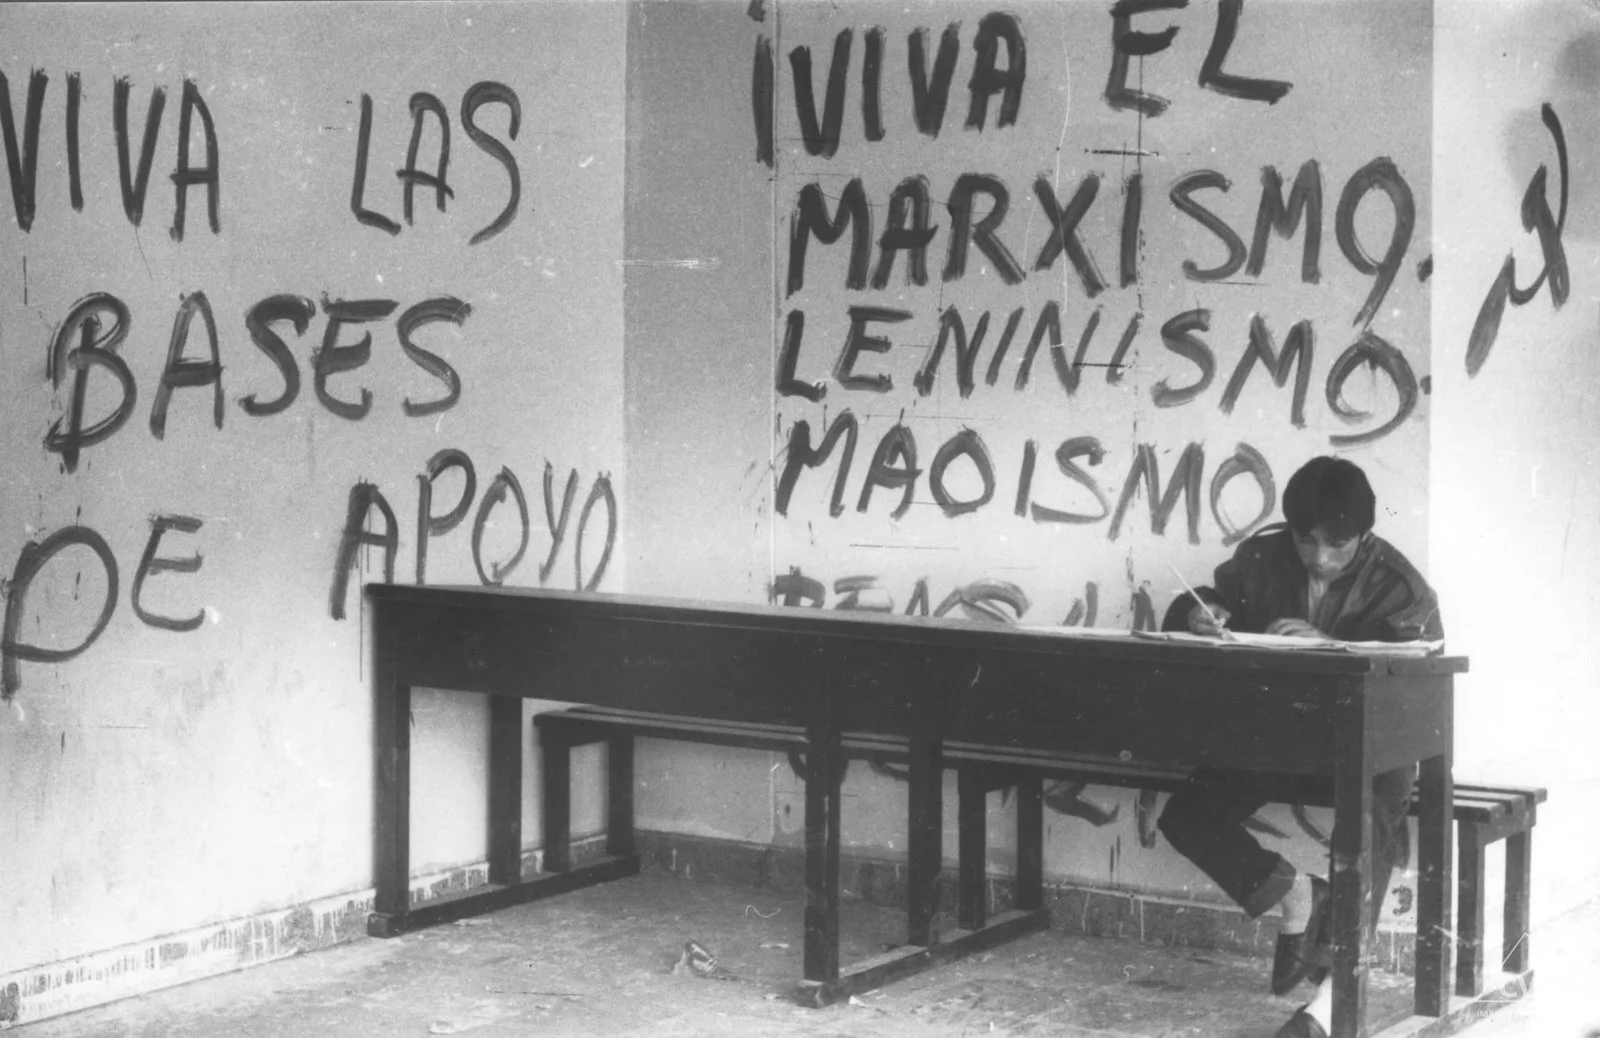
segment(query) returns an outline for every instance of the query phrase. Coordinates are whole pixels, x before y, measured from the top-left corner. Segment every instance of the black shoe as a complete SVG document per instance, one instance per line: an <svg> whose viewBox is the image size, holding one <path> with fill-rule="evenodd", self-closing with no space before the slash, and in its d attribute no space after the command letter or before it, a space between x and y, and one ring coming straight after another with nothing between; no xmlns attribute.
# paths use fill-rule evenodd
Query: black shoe
<svg viewBox="0 0 1600 1038"><path fill-rule="evenodd" d="M1322 1026L1301 1007L1276 1032L1275 1038L1328 1038L1327 1033Z"/></svg>
<svg viewBox="0 0 1600 1038"><path fill-rule="evenodd" d="M1319 877L1311 876L1312 904L1304 933L1291 935L1279 934L1276 946L1271 979L1271 992L1276 995L1283 995L1292 990L1315 969L1323 968L1325 957L1318 954L1319 945L1325 945L1328 933L1331 929L1331 899L1329 884Z"/></svg>

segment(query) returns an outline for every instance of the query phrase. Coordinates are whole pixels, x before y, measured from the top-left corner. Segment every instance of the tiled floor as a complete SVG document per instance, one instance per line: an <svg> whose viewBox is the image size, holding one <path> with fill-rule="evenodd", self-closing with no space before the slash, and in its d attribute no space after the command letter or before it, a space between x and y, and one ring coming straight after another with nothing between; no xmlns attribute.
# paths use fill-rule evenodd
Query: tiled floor
<svg viewBox="0 0 1600 1038"><path fill-rule="evenodd" d="M471 1034L480 1038L538 1035L744 1036L790 1035L814 1038L1009 1035L1115 1038L1269 1038L1297 1003L1266 992L1266 962L1231 955L1045 932L821 1010L798 1008L789 998L801 973L802 904L764 891L650 874L386 941L367 940L21 1028L18 1038L167 1038ZM1600 908L1592 905L1535 934L1536 992L1529 1000L1465 1032L1472 1038L1583 1036L1600 1015L1588 1016L1583 994L1600 958L1600 943L1592 940ZM901 937L902 915L854 902L846 907L846 963L880 952ZM1373 1023L1406 1015L1409 979L1378 973L1372 980ZM673 974L672 966L690 937L711 947L726 975L718 981Z"/></svg>

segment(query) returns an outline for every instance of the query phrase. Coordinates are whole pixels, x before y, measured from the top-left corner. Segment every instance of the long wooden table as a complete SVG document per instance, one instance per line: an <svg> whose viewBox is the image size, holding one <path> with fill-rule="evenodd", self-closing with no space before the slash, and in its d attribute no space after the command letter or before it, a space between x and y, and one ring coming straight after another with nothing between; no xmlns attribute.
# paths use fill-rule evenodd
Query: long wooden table
<svg viewBox="0 0 1600 1038"><path fill-rule="evenodd" d="M717 719L803 726L811 775L837 774L843 733L884 733L910 740L908 898L914 936L937 890L943 740L1076 752L1181 768L1220 767L1331 779L1335 819L1332 852L1334 1037L1366 1035L1371 780L1376 772L1420 762L1415 1014L1426 1019L1449 1017L1453 676L1467 669L1464 658L1381 656L1168 643L1129 636L1078 635L964 621L541 590L369 585L375 736L375 903L368 931L382 937L635 872L638 858L607 858L585 867L523 879L521 861L522 697ZM410 694L417 686L491 694L488 886L451 899L409 904ZM823 985L838 982L840 803L838 783L810 781L806 790L806 981ZM988 944L1042 925L1039 908L990 922L985 933L957 936Z"/></svg>

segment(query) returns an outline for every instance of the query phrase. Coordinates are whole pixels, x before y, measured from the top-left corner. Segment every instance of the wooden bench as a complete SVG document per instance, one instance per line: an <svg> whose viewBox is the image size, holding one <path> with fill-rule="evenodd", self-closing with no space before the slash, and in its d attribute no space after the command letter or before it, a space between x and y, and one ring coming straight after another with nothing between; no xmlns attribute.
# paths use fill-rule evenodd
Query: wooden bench
<svg viewBox="0 0 1600 1038"><path fill-rule="evenodd" d="M1017 837L1015 876L1017 912L1039 912L1043 906L1043 780L1064 779L1150 790L1175 790L1189 780L1186 772L1112 758L1096 758L947 741L942 746L942 764L958 772L958 928L980 933L989 923L986 875L986 795L996 789L1016 789ZM693 719L651 712L597 707L578 707L537 714L533 720L542 751L545 871L562 873L570 868L570 752L573 747L602 742L609 746L608 856L635 856L633 821L633 739L644 737L787 753L793 771L804 780L812 781L804 756L807 732L799 726ZM1503 968L1528 988L1532 981L1529 953L1529 899L1531 880L1531 837L1538 805L1548 797L1545 789L1462 782L1454 785L1454 819L1457 824L1458 888L1458 952L1455 987L1458 996L1475 999L1484 988L1485 848L1501 839L1506 841ZM890 736L844 733L841 772L828 778L837 786L850 758L891 766L909 759L908 741ZM909 943L936 941L928 931L936 904L911 905ZM1282 800L1305 799L1306 788L1283 789ZM941 862L925 862L915 867L938 874ZM844 997L848 984L827 996Z"/></svg>
<svg viewBox="0 0 1600 1038"><path fill-rule="evenodd" d="M1495 786L1461 782L1455 786L1458 887L1458 953L1455 984L1457 995L1476 996L1483 988L1485 913L1485 849L1494 842L1505 840L1502 972L1521 978L1524 990L1531 986L1533 974L1529 952L1532 831L1537 819L1537 805L1547 799L1547 790L1539 787Z"/></svg>

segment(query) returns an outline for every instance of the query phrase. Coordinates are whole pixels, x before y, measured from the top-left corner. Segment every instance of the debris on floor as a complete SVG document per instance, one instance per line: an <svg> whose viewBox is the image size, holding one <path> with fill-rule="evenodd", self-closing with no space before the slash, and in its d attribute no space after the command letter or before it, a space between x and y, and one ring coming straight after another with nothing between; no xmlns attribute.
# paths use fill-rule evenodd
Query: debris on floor
<svg viewBox="0 0 1600 1038"><path fill-rule="evenodd" d="M637 876L409 934L398 940L361 939L317 952L27 1026L26 1038L365 1038L375 1035L468 1035L472 1038L647 1036L651 1038L744 1038L752 1034L801 1038L951 1038L991 1034L1034 1038L1177 1038L1266 1038L1304 1000L1274 998L1267 990L1268 962L1222 952L1144 944L1130 939L1086 938L1051 929L898 980L821 1009L804 1008L798 999L804 967L804 899L649 871ZM905 911L854 900L842 905L840 961L845 968L905 942ZM1374 972L1368 980L1373 1029L1410 1013L1409 977Z"/></svg>

